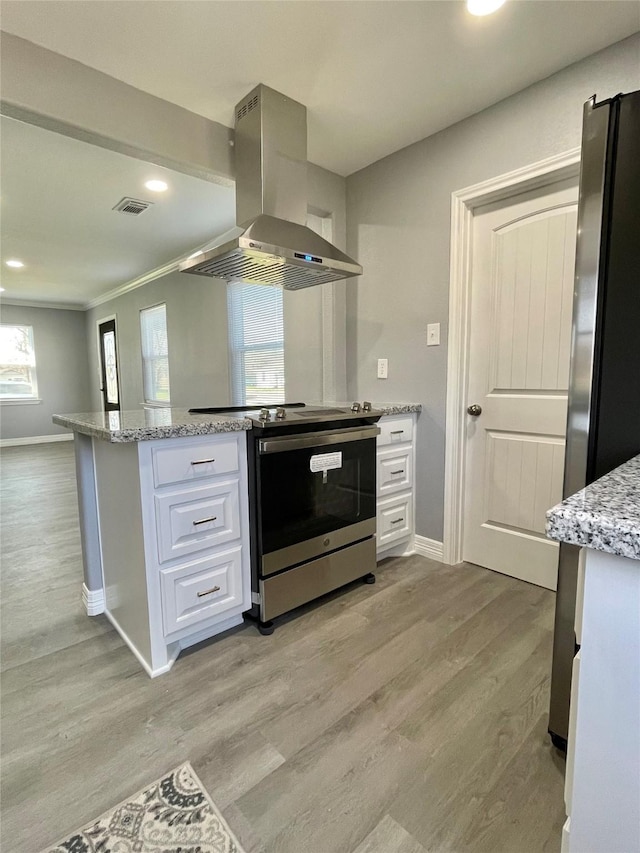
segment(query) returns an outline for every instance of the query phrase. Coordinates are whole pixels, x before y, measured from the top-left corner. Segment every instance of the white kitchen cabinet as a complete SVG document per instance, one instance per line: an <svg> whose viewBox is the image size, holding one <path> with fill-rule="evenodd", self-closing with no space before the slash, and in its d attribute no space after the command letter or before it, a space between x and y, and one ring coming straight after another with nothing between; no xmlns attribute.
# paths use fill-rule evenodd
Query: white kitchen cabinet
<svg viewBox="0 0 640 853"><path fill-rule="evenodd" d="M577 629L582 645L573 665L565 796L568 817L563 831L562 853L638 853L640 849L640 564L638 560L585 548L581 598L577 606Z"/></svg>
<svg viewBox="0 0 640 853"><path fill-rule="evenodd" d="M377 515L377 547L378 551L398 542L404 542L411 537L413 529L413 496L411 492L406 492L401 494L392 496L383 500L378 500Z"/></svg>
<svg viewBox="0 0 640 853"><path fill-rule="evenodd" d="M238 440L236 435L222 435L199 438L194 445L193 439L173 440L169 442L155 442L151 450L151 456L155 486L194 482L220 475L238 472L240 463Z"/></svg>
<svg viewBox="0 0 640 853"><path fill-rule="evenodd" d="M247 463L245 431L202 436L122 443L93 440L104 593L104 611L149 675L156 676L170 669L181 650L243 622L243 613L251 607Z"/></svg>
<svg viewBox="0 0 640 853"><path fill-rule="evenodd" d="M378 559L413 552L415 524L414 497L415 469L415 435L416 413L384 416L379 423L381 431L377 439L377 542L376 547Z"/></svg>
<svg viewBox="0 0 640 853"><path fill-rule="evenodd" d="M221 551L217 550L203 558L160 571L160 579L162 598L162 609L164 632L167 636L185 627L194 625L215 616L228 613L243 604L242 548L239 544L230 549Z"/></svg>
<svg viewBox="0 0 640 853"><path fill-rule="evenodd" d="M378 498L402 491L412 490L413 486L413 446L406 445L400 448L390 447L391 448L378 447L377 454L377 494Z"/></svg>
<svg viewBox="0 0 640 853"><path fill-rule="evenodd" d="M240 538L239 493L239 482L237 477L232 479L215 480L208 483L154 495L157 538L160 562L187 556L206 548L222 545Z"/></svg>

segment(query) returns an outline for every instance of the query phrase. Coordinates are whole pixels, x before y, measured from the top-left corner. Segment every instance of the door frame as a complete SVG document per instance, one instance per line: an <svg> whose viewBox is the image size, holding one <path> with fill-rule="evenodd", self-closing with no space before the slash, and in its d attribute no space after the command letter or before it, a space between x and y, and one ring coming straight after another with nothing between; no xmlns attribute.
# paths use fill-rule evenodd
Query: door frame
<svg viewBox="0 0 640 853"><path fill-rule="evenodd" d="M580 146L570 150L452 193L450 259L450 277L448 333L447 382L445 422L445 472L444 497L443 562L452 565L462 562L466 455L465 432L466 418L463 411L466 401L468 383L473 223L475 209L482 205L499 201L570 178L578 179L580 167Z"/></svg>
<svg viewBox="0 0 640 853"><path fill-rule="evenodd" d="M118 393L120 404L120 410L122 410L122 393L119 370L120 370L120 362L119 339L117 314L116 313L100 318L95 321L95 327L97 354L97 366L99 389L102 384L102 357L100 333L100 326L107 322L113 321L115 326L116 346L116 354L118 374ZM101 410L105 413L104 402L104 393L101 389L100 393L101 401Z"/></svg>

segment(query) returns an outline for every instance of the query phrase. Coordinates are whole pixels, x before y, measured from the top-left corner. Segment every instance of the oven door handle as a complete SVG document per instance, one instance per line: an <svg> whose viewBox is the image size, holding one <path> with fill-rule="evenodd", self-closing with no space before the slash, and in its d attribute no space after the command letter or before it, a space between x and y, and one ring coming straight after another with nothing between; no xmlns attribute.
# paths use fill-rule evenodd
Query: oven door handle
<svg viewBox="0 0 640 853"><path fill-rule="evenodd" d="M308 448L312 448L344 443L372 438L380 434L380 428L376 426L369 426L360 428L308 433L295 436L284 436L258 440L258 449L260 454L266 454Z"/></svg>

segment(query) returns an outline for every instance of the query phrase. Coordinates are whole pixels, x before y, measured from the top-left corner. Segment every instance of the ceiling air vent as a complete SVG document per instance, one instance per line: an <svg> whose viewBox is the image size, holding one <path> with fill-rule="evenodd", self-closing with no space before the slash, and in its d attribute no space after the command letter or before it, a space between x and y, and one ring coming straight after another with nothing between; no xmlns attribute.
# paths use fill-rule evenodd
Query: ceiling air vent
<svg viewBox="0 0 640 853"><path fill-rule="evenodd" d="M124 197L113 209L114 210L126 214L135 216L139 215L149 208L154 203L128 197Z"/></svg>

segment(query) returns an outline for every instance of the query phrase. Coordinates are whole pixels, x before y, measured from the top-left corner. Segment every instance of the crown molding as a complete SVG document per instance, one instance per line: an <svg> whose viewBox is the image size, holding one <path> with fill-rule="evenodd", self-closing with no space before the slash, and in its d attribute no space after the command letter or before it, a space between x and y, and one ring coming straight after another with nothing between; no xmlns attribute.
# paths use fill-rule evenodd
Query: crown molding
<svg viewBox="0 0 640 853"><path fill-rule="evenodd" d="M63 310L82 311L86 310L86 305L77 303L71 303L53 302L29 300L24 300L8 298L2 298L0 301L0 309L4 306L29 307L34 308L43 308L59 310Z"/></svg>

